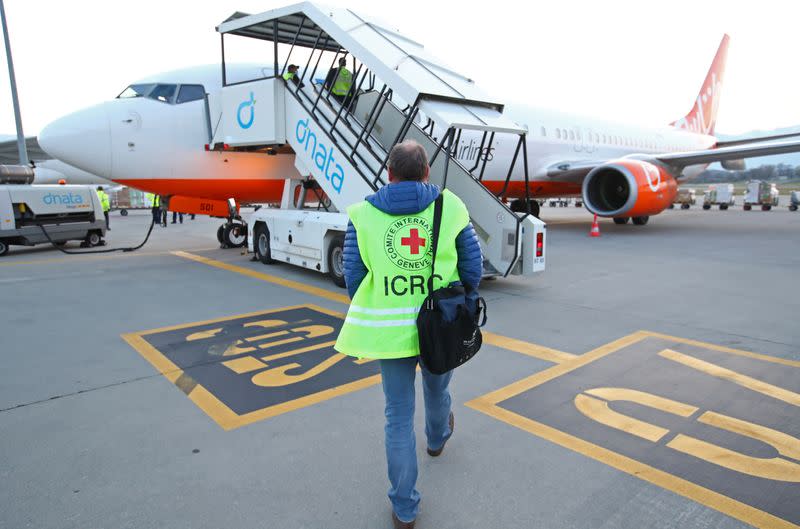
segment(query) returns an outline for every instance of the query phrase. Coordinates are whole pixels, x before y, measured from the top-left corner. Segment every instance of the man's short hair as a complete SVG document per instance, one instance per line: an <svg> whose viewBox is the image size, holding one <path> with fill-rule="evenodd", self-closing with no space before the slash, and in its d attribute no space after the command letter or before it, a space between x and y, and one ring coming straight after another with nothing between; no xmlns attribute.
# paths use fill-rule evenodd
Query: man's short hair
<svg viewBox="0 0 800 529"><path fill-rule="evenodd" d="M412 140L406 140L401 143L395 145L391 150L389 155L388 166L395 178L406 181L420 181L425 177L428 164L428 158L425 149L418 143Z"/></svg>
<svg viewBox="0 0 800 529"><path fill-rule="evenodd" d="M339 65L341 66L345 66L347 61L346 57L341 57L339 60Z"/></svg>

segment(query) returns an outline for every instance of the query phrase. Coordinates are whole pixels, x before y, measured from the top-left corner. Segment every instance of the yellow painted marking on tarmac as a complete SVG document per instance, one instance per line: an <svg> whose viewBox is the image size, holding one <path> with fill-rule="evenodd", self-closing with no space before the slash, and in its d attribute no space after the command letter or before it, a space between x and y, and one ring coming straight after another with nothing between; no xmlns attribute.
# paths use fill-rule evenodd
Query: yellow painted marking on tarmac
<svg viewBox="0 0 800 529"><path fill-rule="evenodd" d="M350 301L348 296L317 287L311 286L295 281L282 278L236 265L177 250L174 255L215 267L237 273L324 298L333 301L349 305ZM562 363L574 360L578 356L543 346L507 337L487 331L482 331L484 343L485 343L554 363Z"/></svg>
<svg viewBox="0 0 800 529"><path fill-rule="evenodd" d="M333 292L322 288L316 287L299 282L282 278L240 266L182 251L174 251L173 255L205 264L211 266L269 282L275 284L300 291L326 299L337 302L343 303L349 305L350 301L349 296L342 294Z"/></svg>
<svg viewBox="0 0 800 529"><path fill-rule="evenodd" d="M319 344L309 346L293 350L286 352L262 357L261 359L265 362L268 362L316 350L322 349L333 346L335 343L335 341L330 341Z"/></svg>
<svg viewBox="0 0 800 529"><path fill-rule="evenodd" d="M695 340L687 339L659 333L647 331L638 331L643 335L675 341L708 349L729 353L735 355L784 365L792 367L800 368L800 361L791 360L768 355L760 354L719 345L711 344Z"/></svg>
<svg viewBox="0 0 800 529"><path fill-rule="evenodd" d="M243 357L222 362L222 364L238 374L248 373L249 372L266 368L268 366L252 356L245 356Z"/></svg>
<svg viewBox="0 0 800 529"><path fill-rule="evenodd" d="M723 367L669 349L665 349L657 354L663 357L718 378L726 380L751 390L787 403L800 407L800 394L791 391L762 381Z"/></svg>
<svg viewBox="0 0 800 529"><path fill-rule="evenodd" d="M579 356L575 360L552 367L468 402L465 405L506 423L615 468L726 514L755 527L766 529L800 529L800 526L719 493L658 469L510 411L497 405L501 402L588 364L596 360L649 337L656 337L778 364L800 367L800 362L773 357L648 331L638 331Z"/></svg>
<svg viewBox="0 0 800 529"><path fill-rule="evenodd" d="M83 256L76 254L55 258L47 258L25 261L13 261L0 263L0 267L9 266L30 265L56 263L72 261L99 260L117 259L124 257L138 257L166 255L174 254L174 251L168 251L148 252L136 251L134 252L121 252L117 254L107 254L103 255L95 254ZM210 251L218 248L197 248L190 251Z"/></svg>
<svg viewBox="0 0 800 529"><path fill-rule="evenodd" d="M777 457L764 458L751 456L683 434L679 434L665 446L689 455L709 461L717 465L742 473L771 480L800 483L800 464ZM710 411L708 411L698 418L699 422L755 439L773 446L779 454L797 459L800 458L800 440L782 432L766 427Z"/></svg>
<svg viewBox="0 0 800 529"><path fill-rule="evenodd" d="M131 333L120 336L154 367L161 374L174 384L183 373L181 369L162 354L142 337L142 333Z"/></svg>
<svg viewBox="0 0 800 529"><path fill-rule="evenodd" d="M610 408L609 402L620 401L628 401L683 417L689 417L699 409L670 399L648 393L626 388L614 388L604 387L585 390L586 395L582 394L576 395L574 401L576 408L588 418L605 425L653 442L657 442L667 434L669 430L634 418L615 411Z"/></svg>
<svg viewBox="0 0 800 529"><path fill-rule="evenodd" d="M226 431L313 405L342 395L370 387L380 383L381 379L379 374L356 381L287 402L258 410L242 415L238 415L226 406L207 390L199 385L189 394L189 398L206 413L213 418L216 423Z"/></svg>
<svg viewBox="0 0 800 529"><path fill-rule="evenodd" d="M657 442L662 438L669 433L669 430L628 416L617 412L611 409L608 402L581 394L577 394L574 400L575 407L585 416L599 423L625 432L653 442Z"/></svg>
<svg viewBox="0 0 800 529"><path fill-rule="evenodd" d="M495 346L554 363L562 363L574 360L579 356L554 349L520 340L500 335L487 331L482 331L483 342Z"/></svg>
<svg viewBox="0 0 800 529"><path fill-rule="evenodd" d="M256 374L251 379L254 385L265 387L283 387L310 379L322 373L348 357L338 353L334 353L328 358L301 374L289 374L286 372L304 367L297 363L292 363L273 368Z"/></svg>
<svg viewBox="0 0 800 529"><path fill-rule="evenodd" d="M764 529L799 529L797 525L719 493L630 458L565 433L561 431L521 416L477 398L466 405L511 425L617 469L706 506L724 513L752 526ZM555 369L562 366L556 366L549 369Z"/></svg>
<svg viewBox="0 0 800 529"><path fill-rule="evenodd" d="M187 341L194 341L198 340L211 338L218 334L218 333L222 331L222 327L199 332L188 335L185 339Z"/></svg>

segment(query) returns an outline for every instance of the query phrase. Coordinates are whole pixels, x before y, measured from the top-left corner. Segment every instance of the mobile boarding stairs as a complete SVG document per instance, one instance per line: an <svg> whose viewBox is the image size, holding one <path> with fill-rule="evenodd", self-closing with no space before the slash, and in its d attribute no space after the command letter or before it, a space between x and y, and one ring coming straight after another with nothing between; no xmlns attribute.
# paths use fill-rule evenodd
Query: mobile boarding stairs
<svg viewBox="0 0 800 529"><path fill-rule="evenodd" d="M513 212L480 182L487 173L505 178L506 188L516 165L521 164L527 188L528 170L524 128L502 115L503 105L490 99L476 88L473 81L441 65L415 41L347 9L329 8L307 2L254 15L234 14L216 28L221 35L223 82L221 101L210 106L220 109L221 116L206 115L210 145L233 150L286 152L287 145L294 151L297 174L287 176L281 209L261 208L249 222L251 233L267 233L271 259L338 274L330 246L346 228L345 208L373 193L388 181L387 163L390 147L410 137L427 149L431 168L430 181L457 194L466 205L483 248L485 275L533 274L544 270L545 224L530 214ZM225 45L233 36L272 42L263 49L273 55L274 68L264 78L227 83ZM337 99L322 85L326 73L345 55L354 80L350 95ZM501 141L517 143L511 167L501 168L491 166L491 148ZM467 167L457 149L468 140L479 147ZM281 77L293 60L299 65L300 86ZM317 210L308 210L305 196L316 196ZM256 230L259 222L270 224L269 230ZM211 130L211 121L219 122L216 131Z"/></svg>

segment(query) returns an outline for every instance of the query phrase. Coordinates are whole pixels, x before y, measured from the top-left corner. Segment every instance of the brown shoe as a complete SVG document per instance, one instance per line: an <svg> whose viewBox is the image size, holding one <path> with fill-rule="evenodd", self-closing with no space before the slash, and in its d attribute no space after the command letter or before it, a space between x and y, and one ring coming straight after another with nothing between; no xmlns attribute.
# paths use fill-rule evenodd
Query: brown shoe
<svg viewBox="0 0 800 529"><path fill-rule="evenodd" d="M392 517L393 525L394 529L414 529L415 525L415 520L408 522L404 522L398 519L395 513L392 511Z"/></svg>
<svg viewBox="0 0 800 529"><path fill-rule="evenodd" d="M454 431L454 414L451 412L449 416L449 424L451 431L450 435L446 438L442 446L438 450L433 450L427 447L427 452L430 456L434 457L438 457L443 451L444 447L446 443L452 435Z"/></svg>

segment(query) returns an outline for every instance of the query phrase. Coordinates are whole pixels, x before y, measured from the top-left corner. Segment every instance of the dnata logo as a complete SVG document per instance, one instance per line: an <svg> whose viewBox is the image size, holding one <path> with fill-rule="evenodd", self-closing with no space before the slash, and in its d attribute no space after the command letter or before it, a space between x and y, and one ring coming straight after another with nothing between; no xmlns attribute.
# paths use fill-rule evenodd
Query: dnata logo
<svg viewBox="0 0 800 529"><path fill-rule="evenodd" d="M254 108L255 102L254 97L254 93L251 91L249 94L249 99L245 100L238 106L237 115L237 119L239 126L243 129L247 129L251 127L254 121ZM249 116L246 122L242 117L243 112L245 109L249 109Z"/></svg>
<svg viewBox="0 0 800 529"><path fill-rule="evenodd" d="M341 192L342 187L345 176L343 167L335 161L333 147L328 148L322 143L318 141L317 136L309 127L309 118L298 121L296 127L296 137L297 141L304 145L304 152L309 155L316 167L321 171L337 193Z"/></svg>
<svg viewBox="0 0 800 529"><path fill-rule="evenodd" d="M79 194L67 193L53 194L55 193L47 193L42 199L45 205L76 205L84 203L83 197Z"/></svg>

